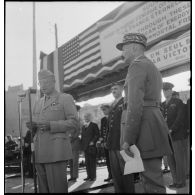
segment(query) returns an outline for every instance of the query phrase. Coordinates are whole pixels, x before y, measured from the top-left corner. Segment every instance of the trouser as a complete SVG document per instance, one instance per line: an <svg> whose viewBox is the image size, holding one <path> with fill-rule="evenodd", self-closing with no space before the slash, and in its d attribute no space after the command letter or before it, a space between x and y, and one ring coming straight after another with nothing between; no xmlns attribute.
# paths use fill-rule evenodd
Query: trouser
<svg viewBox="0 0 195 195"><path fill-rule="evenodd" d="M181 140L175 140L177 141L172 141L173 149L174 153L172 155L166 156L168 157L168 161L169 165L173 180L173 183L180 184L184 184L185 182L186 177L185 174L184 154L183 149L183 141Z"/></svg>
<svg viewBox="0 0 195 195"><path fill-rule="evenodd" d="M74 151L73 149L72 153L73 155L73 159L70 160L70 177L73 178L78 178L78 174L79 162L79 151Z"/></svg>
<svg viewBox="0 0 195 195"><path fill-rule="evenodd" d="M162 161L162 157L159 158L143 159L143 163L145 171L140 174L142 178L143 184L144 189L145 193L166 193L166 189L164 185L163 176L161 169Z"/></svg>
<svg viewBox="0 0 195 195"><path fill-rule="evenodd" d="M36 163L35 165L37 173L38 181L38 192L41 193L68 193L68 188L66 170L66 162L56 162L54 163Z"/></svg>
<svg viewBox="0 0 195 195"><path fill-rule="evenodd" d="M31 162L31 154L29 155L30 154L24 156L24 171L25 173L28 172L28 176L33 176L33 166Z"/></svg>
<svg viewBox="0 0 195 195"><path fill-rule="evenodd" d="M85 160L87 173L87 177L92 179L96 178L96 153L92 154L90 153L88 149L86 150L85 151Z"/></svg>
<svg viewBox="0 0 195 195"><path fill-rule="evenodd" d="M135 192L134 181L133 174L126 175L122 175L124 174L124 167L125 163L121 155L119 150L109 150L110 165L111 169L112 176L115 190L116 193L133 193Z"/></svg>
<svg viewBox="0 0 195 195"><path fill-rule="evenodd" d="M109 152L105 147L104 149L105 153L106 163L108 171L108 178L112 178L111 169L110 165Z"/></svg>
<svg viewBox="0 0 195 195"><path fill-rule="evenodd" d="M188 176L190 172L190 142L189 135L187 138L183 140L183 144L184 156L185 172L186 176Z"/></svg>

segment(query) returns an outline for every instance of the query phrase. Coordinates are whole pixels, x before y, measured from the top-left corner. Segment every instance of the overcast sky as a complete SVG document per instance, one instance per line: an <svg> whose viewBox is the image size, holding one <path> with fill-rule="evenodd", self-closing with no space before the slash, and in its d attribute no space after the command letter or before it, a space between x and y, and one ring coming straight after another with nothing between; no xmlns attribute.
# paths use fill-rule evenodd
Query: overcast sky
<svg viewBox="0 0 195 195"><path fill-rule="evenodd" d="M48 54L55 49L55 45L54 24L57 23L58 33L58 45L60 46L90 26L117 7L121 5L124 2L115 1L111 2L36 2L36 26L37 48L37 59L39 59L40 50ZM6 62L5 66L6 74L6 90L8 86L13 86L23 84L24 88L26 89L32 85L32 47L33 49L32 40L32 2L6 2ZM40 60L37 60L37 68L39 69Z"/></svg>
<svg viewBox="0 0 195 195"><path fill-rule="evenodd" d="M123 2L112 1L108 2L36 2L36 21L37 53L37 69L39 70L40 66L39 55L41 50L42 51L48 54L55 49L55 45L54 24L57 23L58 33L58 45L60 46L90 26L117 7L121 5ZM23 84L25 90L32 85L32 19L32 2L6 2L6 45L5 81L6 90L9 86L13 86ZM188 79L190 76L190 71L167 78L162 80L172 82L175 86L174 91L189 90ZM104 98L100 98L88 101L89 103L94 104L105 102L110 102L114 98L110 95Z"/></svg>

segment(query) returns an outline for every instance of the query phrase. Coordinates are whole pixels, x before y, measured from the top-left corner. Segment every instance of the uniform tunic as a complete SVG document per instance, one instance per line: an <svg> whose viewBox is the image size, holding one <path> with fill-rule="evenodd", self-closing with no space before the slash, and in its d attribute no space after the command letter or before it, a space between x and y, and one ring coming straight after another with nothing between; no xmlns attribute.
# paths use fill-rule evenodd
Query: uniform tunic
<svg viewBox="0 0 195 195"><path fill-rule="evenodd" d="M72 157L72 150L69 135L71 133L79 130L79 126L77 113L75 104L71 95L60 93L56 91L50 96L50 99L46 101L45 96L40 99L36 101L33 110L33 121L38 122L50 122L50 130L44 131L38 128L36 133L33 139L34 139L35 160L38 179L38 188L40 193L67 193L68 189L66 173L66 160L71 159Z"/></svg>
<svg viewBox="0 0 195 195"><path fill-rule="evenodd" d="M144 56L138 56L129 66L127 76L125 82L124 88L125 92L125 99L127 106L126 112L123 113L121 123L123 127L121 130L121 144L126 142L130 145L135 144L138 148L142 157L145 171L141 173L143 180L144 189L146 193L164 193L166 192L161 171L162 156L167 155L172 153L170 142L171 142L168 131L168 128L160 110L160 105L162 84L162 80L160 72L148 58Z"/></svg>

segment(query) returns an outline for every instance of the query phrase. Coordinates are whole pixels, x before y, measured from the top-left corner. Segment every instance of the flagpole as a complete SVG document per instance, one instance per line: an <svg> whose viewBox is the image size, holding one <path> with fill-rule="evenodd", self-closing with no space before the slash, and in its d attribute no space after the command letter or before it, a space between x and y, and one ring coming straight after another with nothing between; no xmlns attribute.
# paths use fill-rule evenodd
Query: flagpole
<svg viewBox="0 0 195 195"><path fill-rule="evenodd" d="M54 60L54 74L56 78L56 88L59 92L60 91L60 87L59 76L59 72L58 57L58 42L57 29L57 25L56 22L54 28L55 26L55 45Z"/></svg>
<svg viewBox="0 0 195 195"><path fill-rule="evenodd" d="M36 89L37 89L37 70L36 55L36 28L35 21L36 23L35 18L36 20L35 15L35 2L33 2L33 88Z"/></svg>
<svg viewBox="0 0 195 195"><path fill-rule="evenodd" d="M37 89L37 71L36 54L36 31L35 18L36 20L35 13L35 2L33 2L33 88L36 89ZM29 102L29 110L30 116L31 132L31 146L32 156L33 172L34 188L34 192L37 193L37 181L35 165L35 156L34 147L32 131L32 120L31 103L31 97L30 90L28 90ZM36 99L38 99L39 93L36 94Z"/></svg>

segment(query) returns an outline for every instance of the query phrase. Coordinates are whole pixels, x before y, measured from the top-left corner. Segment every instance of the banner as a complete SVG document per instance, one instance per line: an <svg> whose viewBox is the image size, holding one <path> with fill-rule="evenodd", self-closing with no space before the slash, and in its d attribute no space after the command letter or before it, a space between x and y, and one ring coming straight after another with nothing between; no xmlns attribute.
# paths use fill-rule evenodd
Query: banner
<svg viewBox="0 0 195 195"><path fill-rule="evenodd" d="M106 28L100 33L101 53L102 63L105 64L118 57L122 54L120 51L116 49L116 44L122 41L123 35L129 32L137 32L144 33L148 40L148 45L160 40L161 39L182 29L186 29L186 27L190 25L191 21L191 13L190 11L191 5L190 1L158 1L156 2L148 2L142 5L137 9L119 20Z"/></svg>
<svg viewBox="0 0 195 195"><path fill-rule="evenodd" d="M145 53L145 54L156 66L160 71L166 69L183 64L190 61L190 42L191 44L190 37L190 31L188 31L188 32L179 37L175 40L163 41L159 44Z"/></svg>

